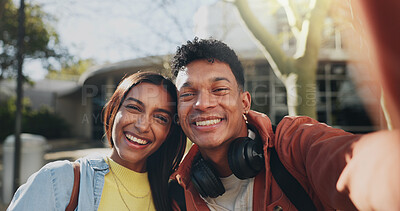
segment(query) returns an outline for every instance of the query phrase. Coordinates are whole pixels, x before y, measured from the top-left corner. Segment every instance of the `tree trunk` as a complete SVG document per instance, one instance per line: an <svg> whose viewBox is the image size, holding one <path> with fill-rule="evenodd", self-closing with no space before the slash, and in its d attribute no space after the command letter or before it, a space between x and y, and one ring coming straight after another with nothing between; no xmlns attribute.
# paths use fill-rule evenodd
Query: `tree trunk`
<svg viewBox="0 0 400 211"><path fill-rule="evenodd" d="M5 10L5 5L7 0L0 0L0 18L1 18Z"/></svg>
<svg viewBox="0 0 400 211"><path fill-rule="evenodd" d="M317 118L316 103L316 76L318 60L318 54L321 43L321 39L324 21L330 4L330 0L319 0L311 1L309 6L310 10L303 20L295 14L297 14L291 0L286 2L288 3L285 7L286 12L292 12L295 16L288 15L290 25L297 41L296 48L296 54L292 57L288 57L281 48L276 39L260 22L249 7L247 0L236 0L235 4L243 21L256 40L260 45L260 49L264 54L276 75L285 85L287 93L287 102L289 115L305 115L313 118Z"/></svg>
<svg viewBox="0 0 400 211"><path fill-rule="evenodd" d="M296 64L291 68L295 68L284 78L282 80L286 88L287 96L287 102L289 115L301 115L308 116L315 119L317 118L316 99L317 99L316 92L316 63L315 64L305 63L307 62L296 61Z"/></svg>

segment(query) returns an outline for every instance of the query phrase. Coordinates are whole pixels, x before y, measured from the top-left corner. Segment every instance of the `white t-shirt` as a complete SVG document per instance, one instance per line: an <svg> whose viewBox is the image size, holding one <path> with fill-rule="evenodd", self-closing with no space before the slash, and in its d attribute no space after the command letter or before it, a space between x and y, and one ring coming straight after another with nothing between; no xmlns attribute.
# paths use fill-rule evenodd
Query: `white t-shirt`
<svg viewBox="0 0 400 211"><path fill-rule="evenodd" d="M203 199L207 204L207 205L211 211L234 211L232 210L239 211L252 210L253 194L253 190L254 178L247 179L241 180L233 174L225 178L220 178L222 183L224 186L226 191L223 195L216 198L212 198L208 197Z"/></svg>
<svg viewBox="0 0 400 211"><path fill-rule="evenodd" d="M233 174L225 178L220 178L222 183L225 188L225 192L223 195L216 198L212 198L208 197L204 198L202 197L211 211L252 211L253 196L253 192L254 178L247 179L241 180ZM255 139L255 133L248 129L248 137Z"/></svg>

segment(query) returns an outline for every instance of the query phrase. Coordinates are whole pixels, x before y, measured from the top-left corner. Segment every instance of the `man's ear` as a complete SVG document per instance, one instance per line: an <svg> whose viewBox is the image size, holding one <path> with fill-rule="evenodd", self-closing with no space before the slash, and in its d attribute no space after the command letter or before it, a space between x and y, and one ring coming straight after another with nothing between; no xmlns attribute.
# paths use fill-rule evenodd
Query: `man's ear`
<svg viewBox="0 0 400 211"><path fill-rule="evenodd" d="M245 91L241 94L242 98L243 109L246 113L247 112L250 110L251 106L251 96L249 92L247 91Z"/></svg>

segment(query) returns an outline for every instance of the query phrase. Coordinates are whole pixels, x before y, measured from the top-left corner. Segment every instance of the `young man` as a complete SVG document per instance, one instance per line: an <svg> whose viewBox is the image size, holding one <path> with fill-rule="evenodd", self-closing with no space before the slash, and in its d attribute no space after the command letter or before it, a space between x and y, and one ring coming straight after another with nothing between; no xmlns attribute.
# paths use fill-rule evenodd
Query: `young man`
<svg viewBox="0 0 400 211"><path fill-rule="evenodd" d="M214 39L200 40L196 38L178 48L172 64L178 91L178 114L181 127L191 141L195 143L184 159L174 177L183 188L187 210L289 210L304 209L305 200L293 203L298 198L304 197L296 191L293 198L284 193L271 172L270 159L277 159L272 155L276 152L282 164L301 186L311 203L311 208L319 210L354 210L362 208L373 209L399 209L399 183L400 167L392 165L375 174L374 169L365 166L364 161L374 163L376 167L387 153L394 147L399 147L397 134L372 134L364 136L351 134L339 129L333 128L307 117L286 117L279 122L275 132L267 115L250 110L251 96L244 88L244 71L234 51L225 44ZM389 137L385 144L377 144L377 137ZM395 177L385 176L389 170L394 172ZM369 154L375 151L379 152L375 158ZM395 160L400 161L398 154L391 157ZM395 188L387 187L392 182L397 185ZM365 189L365 185L382 190L372 189ZM363 178L368 178L360 183Z"/></svg>

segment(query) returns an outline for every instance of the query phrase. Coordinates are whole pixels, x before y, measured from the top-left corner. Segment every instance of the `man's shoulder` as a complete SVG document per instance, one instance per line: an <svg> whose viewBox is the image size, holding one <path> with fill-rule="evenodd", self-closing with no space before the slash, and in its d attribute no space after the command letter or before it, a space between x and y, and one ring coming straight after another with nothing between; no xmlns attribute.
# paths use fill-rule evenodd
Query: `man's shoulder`
<svg viewBox="0 0 400 211"><path fill-rule="evenodd" d="M292 132L298 130L314 129L323 130L323 128L331 128L331 127L324 123L322 123L310 117L306 116L285 116L279 122L276 127L278 132Z"/></svg>
<svg viewBox="0 0 400 211"><path fill-rule="evenodd" d="M310 117L306 116L284 116L280 122L291 122L296 121L298 123L306 122L315 123L319 123L318 121Z"/></svg>

